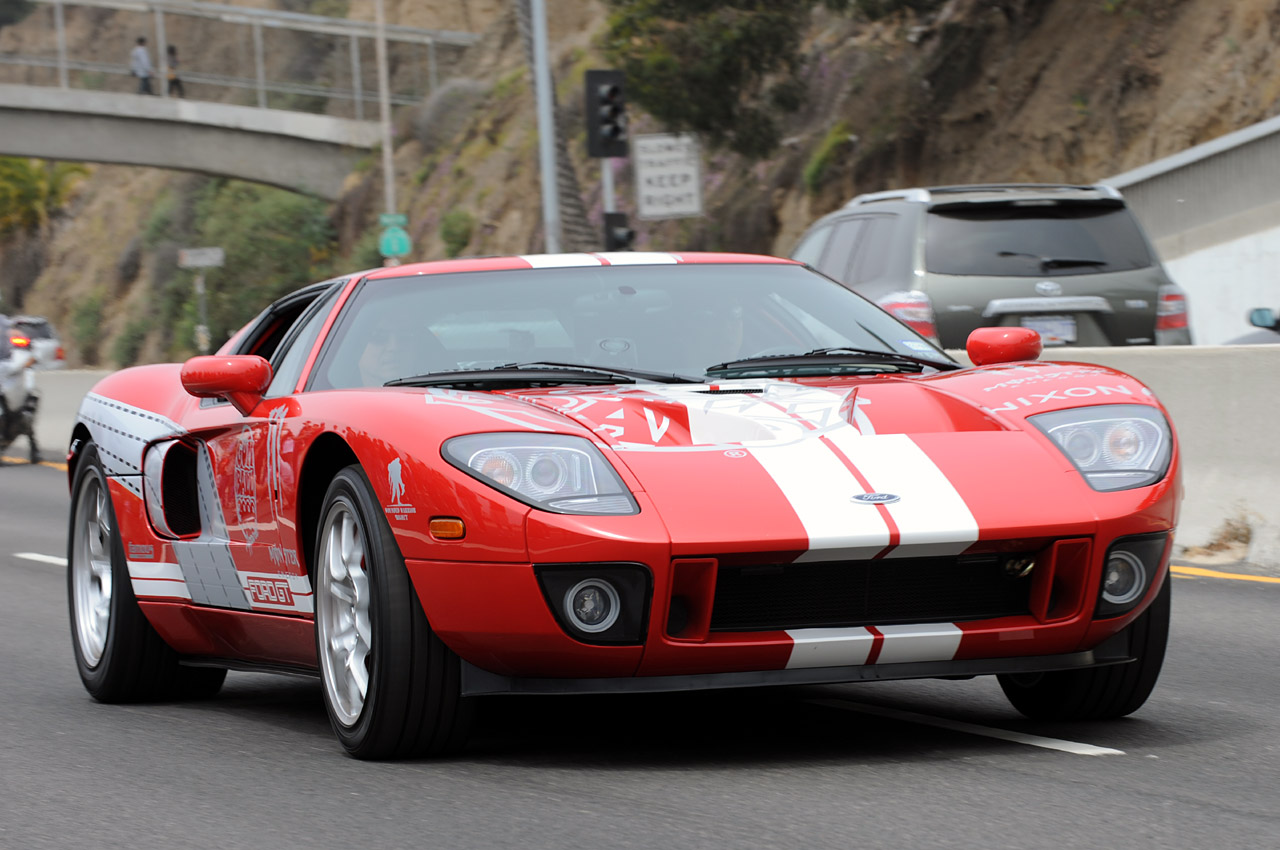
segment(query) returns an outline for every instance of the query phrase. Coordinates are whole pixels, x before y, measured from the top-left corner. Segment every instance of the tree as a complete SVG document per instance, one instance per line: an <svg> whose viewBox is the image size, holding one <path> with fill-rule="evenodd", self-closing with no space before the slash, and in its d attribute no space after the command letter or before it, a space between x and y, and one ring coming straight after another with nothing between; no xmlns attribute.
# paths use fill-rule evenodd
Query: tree
<svg viewBox="0 0 1280 850"><path fill-rule="evenodd" d="M0 157L0 235L17 230L32 232L42 231L65 204L75 182L88 173L87 167L80 163L54 162L16 157Z"/></svg>
<svg viewBox="0 0 1280 850"><path fill-rule="evenodd" d="M0 27L19 22L29 15L34 8L33 0L0 0Z"/></svg>
<svg viewBox="0 0 1280 850"><path fill-rule="evenodd" d="M798 72L802 64L800 48L811 10L820 3L834 12L856 14L873 19L900 12L928 13L940 6L943 0L607 0L612 8L604 45L607 58L626 74L628 96L673 132L698 132L714 147L724 147L752 158L764 158L776 147L782 131L778 116L798 110L806 93Z"/></svg>

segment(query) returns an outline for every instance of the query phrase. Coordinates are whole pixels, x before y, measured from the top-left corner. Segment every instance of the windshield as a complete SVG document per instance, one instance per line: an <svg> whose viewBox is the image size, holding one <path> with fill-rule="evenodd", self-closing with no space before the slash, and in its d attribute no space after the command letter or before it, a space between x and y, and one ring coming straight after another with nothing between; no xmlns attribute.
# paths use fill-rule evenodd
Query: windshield
<svg viewBox="0 0 1280 850"><path fill-rule="evenodd" d="M859 296L805 267L779 264L675 264L555 268L428 275L365 282L345 310L310 384L312 389L379 386L393 380L451 370L495 369L517 363L548 363L701 378L712 365L757 355L802 354L818 348L847 347L948 361L942 352Z"/></svg>
<svg viewBox="0 0 1280 850"><path fill-rule="evenodd" d="M1083 275L1144 268L1152 265L1152 258L1133 215L1125 208L1082 205L1014 206L1002 205L958 209L934 210L929 213L926 246L926 269L934 274L1000 276Z"/></svg>

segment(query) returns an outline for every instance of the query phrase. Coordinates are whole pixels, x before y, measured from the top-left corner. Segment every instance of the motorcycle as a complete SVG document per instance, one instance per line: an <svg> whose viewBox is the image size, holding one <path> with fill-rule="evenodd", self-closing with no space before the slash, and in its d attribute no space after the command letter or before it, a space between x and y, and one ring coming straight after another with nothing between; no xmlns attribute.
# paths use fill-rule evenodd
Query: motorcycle
<svg viewBox="0 0 1280 850"><path fill-rule="evenodd" d="M7 361L0 363L0 454L20 437L26 437L30 448L29 457L32 464L40 463L40 454L34 430L35 420L40 398L35 379L34 356L22 348L14 347Z"/></svg>

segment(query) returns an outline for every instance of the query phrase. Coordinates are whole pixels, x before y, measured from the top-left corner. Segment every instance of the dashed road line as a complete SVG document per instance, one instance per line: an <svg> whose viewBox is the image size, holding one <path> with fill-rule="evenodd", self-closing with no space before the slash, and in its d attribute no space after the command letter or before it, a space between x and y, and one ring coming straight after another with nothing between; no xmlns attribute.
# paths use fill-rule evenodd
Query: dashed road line
<svg viewBox="0 0 1280 850"><path fill-rule="evenodd" d="M25 552L14 553L14 557L21 559L63 567L67 566L67 559L63 557L47 555L39 553Z"/></svg>
<svg viewBox="0 0 1280 850"><path fill-rule="evenodd" d="M808 699L811 704L885 717L890 719L930 726L1078 755L1090 756L1125 755L1125 751L1082 743L1012 731L907 711L840 699Z"/></svg>

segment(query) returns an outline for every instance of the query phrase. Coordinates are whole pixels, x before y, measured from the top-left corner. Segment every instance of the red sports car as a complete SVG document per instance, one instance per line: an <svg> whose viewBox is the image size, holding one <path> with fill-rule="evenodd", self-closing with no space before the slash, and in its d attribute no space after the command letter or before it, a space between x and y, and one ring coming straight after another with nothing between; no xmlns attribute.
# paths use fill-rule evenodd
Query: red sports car
<svg viewBox="0 0 1280 850"><path fill-rule="evenodd" d="M747 254L607 253L443 261L376 270L309 286L273 304L212 356L124 370L105 379L83 400L70 448L69 595L75 657L88 692L104 702L214 694L230 668L318 674L335 733L349 753L364 758L440 753L463 743L476 696L495 694L631 692L996 674L1013 705L1029 717L1073 719L1123 716L1145 702L1161 669L1171 605L1167 565L1180 497L1177 442L1164 409L1141 382L1103 366L1036 362L1040 339L1027 328L980 328L969 340L967 369L878 308L801 263Z"/></svg>

